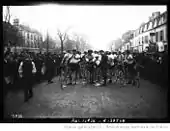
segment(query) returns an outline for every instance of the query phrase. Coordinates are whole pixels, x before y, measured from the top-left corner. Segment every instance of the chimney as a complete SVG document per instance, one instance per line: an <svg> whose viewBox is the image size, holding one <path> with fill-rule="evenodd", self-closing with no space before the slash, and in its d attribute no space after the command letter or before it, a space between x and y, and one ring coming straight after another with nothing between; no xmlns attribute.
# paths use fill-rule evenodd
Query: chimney
<svg viewBox="0 0 170 131"><path fill-rule="evenodd" d="M153 20L153 16L150 16L149 19L149 21Z"/></svg>
<svg viewBox="0 0 170 131"><path fill-rule="evenodd" d="M19 19L14 19L13 22L14 27L15 26L19 26Z"/></svg>
<svg viewBox="0 0 170 131"><path fill-rule="evenodd" d="M153 18L155 18L159 16L160 14L160 12L153 12L152 15Z"/></svg>

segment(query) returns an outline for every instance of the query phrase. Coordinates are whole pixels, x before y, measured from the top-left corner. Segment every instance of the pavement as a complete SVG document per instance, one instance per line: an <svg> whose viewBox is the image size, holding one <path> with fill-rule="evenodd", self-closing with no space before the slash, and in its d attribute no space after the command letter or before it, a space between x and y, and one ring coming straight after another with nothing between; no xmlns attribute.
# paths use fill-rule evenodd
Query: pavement
<svg viewBox="0 0 170 131"><path fill-rule="evenodd" d="M130 85L121 88L115 84L109 84L106 86L101 86L97 87L90 85L84 85L80 83L76 85L72 85L68 86L62 90L59 82L57 76L54 80L54 83L48 85L47 82L44 82L35 86L33 90L34 94L33 98L31 98L28 103L24 103L24 98L23 91L13 92L9 92L5 100L5 111L11 116L15 117L20 116L24 118L60 118L77 117L81 118L92 117L112 117L117 118L115 117L122 118L165 118L167 115L167 89L162 88L156 85L152 84L148 81L144 80L141 80L140 88L135 88Z"/></svg>

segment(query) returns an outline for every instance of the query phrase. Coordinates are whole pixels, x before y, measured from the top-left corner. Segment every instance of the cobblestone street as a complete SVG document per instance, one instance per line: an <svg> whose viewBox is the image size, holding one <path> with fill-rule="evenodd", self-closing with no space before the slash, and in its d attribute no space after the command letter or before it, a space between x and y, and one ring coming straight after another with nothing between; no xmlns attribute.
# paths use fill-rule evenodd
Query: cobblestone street
<svg viewBox="0 0 170 131"><path fill-rule="evenodd" d="M123 88L119 88L118 86L112 84L105 87L85 86L79 84L75 86L76 85L69 86L63 90L61 90L60 85L57 78L54 79L55 82L51 84L44 83L37 85L34 89L34 97L30 99L28 103L23 103L23 92L21 91L17 93L9 93L7 97L6 102L7 112L13 114L22 114L23 118L46 117L52 117L57 118L64 117L102 117L137 118L161 118L165 117L167 113L166 106L166 101L167 95L165 90L161 90L161 88L154 85L146 81L141 80L141 88L132 88L129 84L129 86Z"/></svg>

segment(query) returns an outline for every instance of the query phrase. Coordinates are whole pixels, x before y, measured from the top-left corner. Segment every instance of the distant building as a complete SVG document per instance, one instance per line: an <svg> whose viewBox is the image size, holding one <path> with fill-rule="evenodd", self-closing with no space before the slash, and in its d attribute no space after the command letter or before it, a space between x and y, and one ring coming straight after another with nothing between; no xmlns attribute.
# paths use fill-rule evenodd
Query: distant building
<svg viewBox="0 0 170 131"><path fill-rule="evenodd" d="M43 41L42 34L40 33L36 30L32 29L29 27L24 25L20 25L19 23L19 19L14 19L13 24L13 25L17 27L19 32L18 33L23 37L24 41L22 45L21 45L22 47L31 48L40 48Z"/></svg>
<svg viewBox="0 0 170 131"><path fill-rule="evenodd" d="M133 40L132 40L134 37L134 30L131 30L127 32L122 35L122 45L118 48L122 48L120 49L122 53L123 52L127 50L131 50L131 48L133 45Z"/></svg>
<svg viewBox="0 0 170 131"><path fill-rule="evenodd" d="M167 11L161 14L159 13L161 12L154 12L150 18L149 16L149 21L138 28L134 33L134 37L132 46L133 50L139 50L137 51L141 52L145 50L146 50L150 43L151 42L156 43L156 44L161 41L166 45L167 43Z"/></svg>

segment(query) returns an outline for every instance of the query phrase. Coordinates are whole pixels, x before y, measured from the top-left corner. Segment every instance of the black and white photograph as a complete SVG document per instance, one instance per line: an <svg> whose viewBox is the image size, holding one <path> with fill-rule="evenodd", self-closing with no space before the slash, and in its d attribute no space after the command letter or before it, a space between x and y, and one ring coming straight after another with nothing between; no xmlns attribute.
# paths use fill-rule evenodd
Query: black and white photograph
<svg viewBox="0 0 170 131"><path fill-rule="evenodd" d="M123 119L150 119L163 120L168 117L168 48L167 5L99 5L68 5L52 4L16 5L2 6L3 61L3 111L4 119L44 119L48 118L53 119L66 118L118 118L123 121Z"/></svg>

